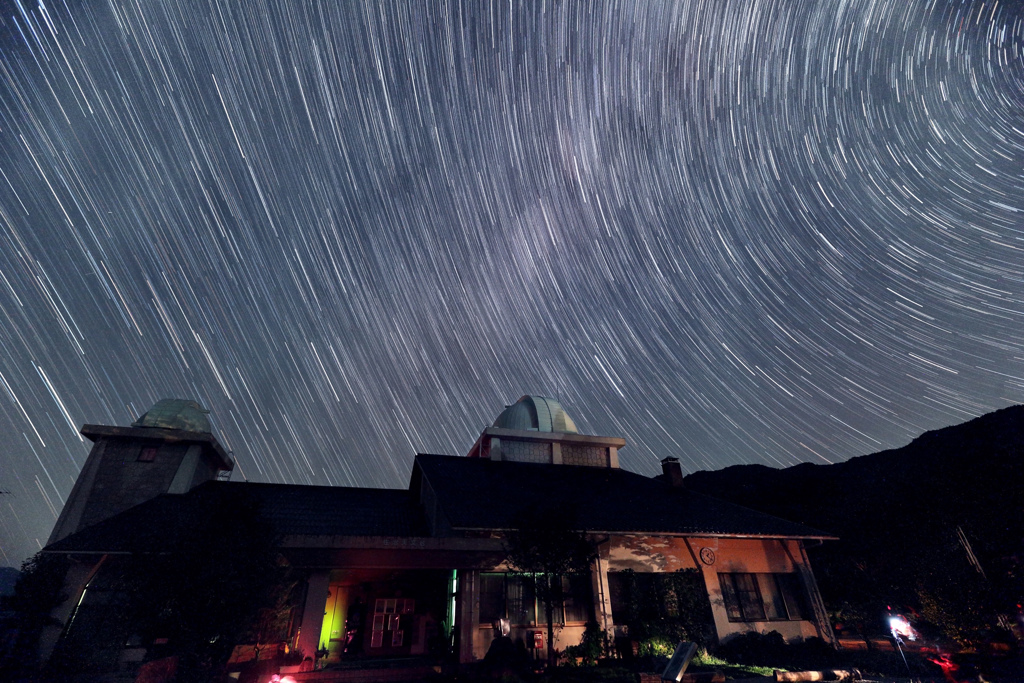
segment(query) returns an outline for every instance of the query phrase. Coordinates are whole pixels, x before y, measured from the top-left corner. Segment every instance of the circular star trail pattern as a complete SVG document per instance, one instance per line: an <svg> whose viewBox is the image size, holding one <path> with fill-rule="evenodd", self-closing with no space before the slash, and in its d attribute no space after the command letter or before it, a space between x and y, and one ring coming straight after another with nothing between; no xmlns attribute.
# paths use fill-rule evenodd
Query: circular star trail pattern
<svg viewBox="0 0 1024 683"><path fill-rule="evenodd" d="M727 0L514 3L63 2L0 4L0 428L3 434L0 560L14 564L43 544L88 452L76 429L83 423L128 424L160 397L195 398L211 409L216 435L237 459L236 479L334 485L405 486L416 451L462 454L507 403L527 392L558 397L585 433L626 436L623 466L649 474L670 454L692 471L754 461L776 466L831 461L901 445L917 434L1020 401L1024 392L1024 113L1024 29L1020 4L1005 1L845 0Z"/></svg>

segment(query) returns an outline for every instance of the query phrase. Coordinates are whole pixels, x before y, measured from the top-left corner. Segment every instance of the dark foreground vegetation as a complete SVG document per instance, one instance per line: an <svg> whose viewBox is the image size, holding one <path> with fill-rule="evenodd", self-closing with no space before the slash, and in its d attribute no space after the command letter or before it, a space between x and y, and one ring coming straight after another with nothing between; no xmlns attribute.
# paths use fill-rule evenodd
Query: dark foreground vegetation
<svg viewBox="0 0 1024 683"><path fill-rule="evenodd" d="M260 520L259 511L244 494L225 497L199 498L177 518L170 534L167 526L156 525L142 535L154 537L167 552L146 552L109 558L100 567L46 666L40 663L40 636L46 629L61 626L50 617L51 610L64 601L63 580L70 561L63 555L39 553L25 563L12 596L5 596L0 604L0 681L87 681L91 673L115 671L125 644L167 643L151 647L150 659L174 660L175 683L205 683L218 679L236 642L259 642L262 633L285 630L296 585L286 561L278 554L273 535Z"/></svg>
<svg viewBox="0 0 1024 683"><path fill-rule="evenodd" d="M765 634L751 633L734 639L709 651L702 649L687 669L687 673L708 674L719 672L728 679L771 678L775 670L796 671L856 670L865 679L897 679L923 681L990 682L1024 682L1024 657L1020 651L943 655L932 649L914 649L901 653L896 649L856 651L837 651L821 640L811 639L803 643L787 645L776 631ZM486 661L474 672L449 677L449 680L484 681L501 681L505 683L636 683L652 680L648 674L661 674L668 662L675 644L654 639L638 643L636 655L629 657L601 657L588 661L577 656L578 650L571 648L563 655L557 668L540 669L524 650L512 659Z"/></svg>

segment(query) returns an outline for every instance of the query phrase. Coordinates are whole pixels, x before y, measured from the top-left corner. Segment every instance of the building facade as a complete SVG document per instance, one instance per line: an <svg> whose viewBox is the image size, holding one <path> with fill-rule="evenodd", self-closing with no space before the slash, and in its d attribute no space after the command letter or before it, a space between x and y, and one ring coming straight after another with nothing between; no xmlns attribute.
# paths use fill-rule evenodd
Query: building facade
<svg viewBox="0 0 1024 683"><path fill-rule="evenodd" d="M45 551L71 557L64 608L56 616L65 626L47 635L44 651L103 608L92 603L90 587L102 584L104 561L158 551L192 500L242 492L257 504L262 518L276 531L279 550L302 575L305 584L287 633L288 647L327 661L449 655L464 665L482 660L501 627L537 658L579 643L589 621L620 645L629 643L639 594L665 577L684 576L702 590L718 641L748 631L779 631L788 641L819 637L831 643L832 636L805 549L830 538L828 534L688 491L677 459L665 457L659 477L647 477L619 468L618 452L626 445L623 438L579 434L573 421L555 399L525 395L485 428L465 456L418 454L406 489L374 489L225 482L231 464L197 405L182 401L162 402L129 428L86 425L81 432L94 441L93 449ZM588 573L563 578L562 595L554 609L555 643L546 642L544 606L535 582L547 579L508 571L507 537L527 512L546 514L587 536L595 551ZM128 668L148 657L144 642L112 658L113 666Z"/></svg>

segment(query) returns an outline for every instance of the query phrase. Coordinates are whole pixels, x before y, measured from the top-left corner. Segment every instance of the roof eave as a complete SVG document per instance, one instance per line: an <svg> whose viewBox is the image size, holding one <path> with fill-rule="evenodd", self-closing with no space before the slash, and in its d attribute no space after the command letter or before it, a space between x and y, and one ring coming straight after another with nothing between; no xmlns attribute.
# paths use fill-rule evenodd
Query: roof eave
<svg viewBox="0 0 1024 683"><path fill-rule="evenodd" d="M234 466L233 461L212 433L150 427L125 427L91 424L84 424L79 433L92 441L96 441L96 437L103 436L133 437L168 442L200 442L207 446L219 461L220 469L227 470L232 470Z"/></svg>
<svg viewBox="0 0 1024 683"><path fill-rule="evenodd" d="M840 537L824 534L817 535L809 534L804 535L788 534L762 534L697 531L676 532L647 530L619 530L579 529L578 532L599 535L642 535L681 537L701 537L724 538L753 539L771 539L837 541ZM504 533L516 530L512 528L482 527L467 527L453 526L453 531L466 532L497 532Z"/></svg>

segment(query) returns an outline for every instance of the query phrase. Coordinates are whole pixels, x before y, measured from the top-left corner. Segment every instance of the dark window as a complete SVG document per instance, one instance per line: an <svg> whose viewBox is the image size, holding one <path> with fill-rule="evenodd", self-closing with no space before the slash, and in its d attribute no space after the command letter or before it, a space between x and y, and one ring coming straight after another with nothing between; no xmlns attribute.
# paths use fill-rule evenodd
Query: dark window
<svg viewBox="0 0 1024 683"><path fill-rule="evenodd" d="M507 616L512 624L532 625L537 623L537 602L533 576L506 576Z"/></svg>
<svg viewBox="0 0 1024 683"><path fill-rule="evenodd" d="M571 576L563 579L563 587L564 593L563 597L564 623L584 622L588 620L592 603L591 579L589 575L580 574Z"/></svg>
<svg viewBox="0 0 1024 683"><path fill-rule="evenodd" d="M718 575L728 619L735 622L790 620L803 620L807 614L806 601L806 593L797 574L747 573L720 573Z"/></svg>
<svg viewBox="0 0 1024 683"><path fill-rule="evenodd" d="M143 447L140 452L138 457L138 461L143 462L151 462L155 461L158 449L155 447Z"/></svg>
<svg viewBox="0 0 1024 683"><path fill-rule="evenodd" d="M725 574L719 573L718 577L724 603L729 621L744 621L744 616L740 604L735 584L735 574Z"/></svg>
<svg viewBox="0 0 1024 683"><path fill-rule="evenodd" d="M480 579L480 613L479 622L483 624L491 623L505 617L505 574L481 574Z"/></svg>
<svg viewBox="0 0 1024 683"><path fill-rule="evenodd" d="M613 616L616 623L627 624L638 621L653 621L665 619L673 619L702 611L707 599L707 594L703 579L697 570L659 573L636 572L628 571L608 572L609 594Z"/></svg>
<svg viewBox="0 0 1024 683"><path fill-rule="evenodd" d="M544 576L515 575L496 573L485 573L480 575L480 602L479 623L484 624L492 623L501 618L506 618L514 625L535 625L546 621L544 601L537 595L537 581L547 580ZM553 619L557 623L585 622L590 617L592 600L589 574L563 578L561 604L553 604Z"/></svg>
<svg viewBox="0 0 1024 683"><path fill-rule="evenodd" d="M634 620L634 616L631 607L630 579L632 573L618 572L608 572L609 596L613 618L616 623L627 624Z"/></svg>
<svg viewBox="0 0 1024 683"><path fill-rule="evenodd" d="M789 616L782 594L778 587L776 580L777 576L773 574L761 573L763 574L756 574L759 589L763 604L766 620L788 620Z"/></svg>
<svg viewBox="0 0 1024 683"><path fill-rule="evenodd" d="M798 620L808 618L810 611L808 606L807 595L799 576L795 574L776 574L775 577L790 619Z"/></svg>
<svg viewBox="0 0 1024 683"><path fill-rule="evenodd" d="M733 575L735 592L743 617L743 621L765 621L766 617L757 580L754 574L739 573Z"/></svg>

